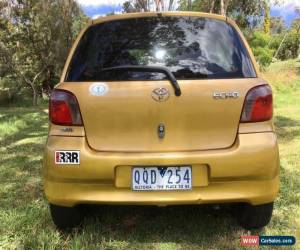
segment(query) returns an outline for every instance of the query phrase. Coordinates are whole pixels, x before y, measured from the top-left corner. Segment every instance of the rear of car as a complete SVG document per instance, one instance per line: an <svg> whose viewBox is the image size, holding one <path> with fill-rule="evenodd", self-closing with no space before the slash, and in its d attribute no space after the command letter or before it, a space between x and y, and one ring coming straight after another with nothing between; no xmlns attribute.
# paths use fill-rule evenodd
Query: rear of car
<svg viewBox="0 0 300 250"><path fill-rule="evenodd" d="M49 134L45 150L44 167L45 193L48 198L54 223L60 227L72 226L79 223L81 217L78 204L124 204L164 206L178 204L239 203L238 219L245 228L255 228L265 226L270 220L274 201L278 191L279 158L276 138L272 122L272 89L259 75L255 61L250 49L235 23L221 16L201 13L148 13L111 16L94 21L80 34L69 55L60 82L52 92L49 108L50 122Z"/></svg>

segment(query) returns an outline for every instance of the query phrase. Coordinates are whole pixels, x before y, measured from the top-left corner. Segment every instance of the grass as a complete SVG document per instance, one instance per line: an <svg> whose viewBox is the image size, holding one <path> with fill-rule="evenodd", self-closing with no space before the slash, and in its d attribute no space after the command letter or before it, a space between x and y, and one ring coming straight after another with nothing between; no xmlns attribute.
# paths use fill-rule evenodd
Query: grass
<svg viewBox="0 0 300 250"><path fill-rule="evenodd" d="M28 107L0 107L0 249L139 249L240 249L239 236L251 233L255 235L293 235L300 239L300 134L300 62L292 61L273 63L264 76L273 86L275 98L275 124L278 135L281 159L281 190L275 206L274 215L270 224L261 231L248 232L239 227L231 216L227 207L222 208L217 211L210 206L201 206L165 207L167 208L126 206L92 207L88 209L88 215L81 230L74 230L69 233L62 233L56 230L52 223L45 198L42 191L41 173L43 149L47 133L47 116L44 106L34 108Z"/></svg>

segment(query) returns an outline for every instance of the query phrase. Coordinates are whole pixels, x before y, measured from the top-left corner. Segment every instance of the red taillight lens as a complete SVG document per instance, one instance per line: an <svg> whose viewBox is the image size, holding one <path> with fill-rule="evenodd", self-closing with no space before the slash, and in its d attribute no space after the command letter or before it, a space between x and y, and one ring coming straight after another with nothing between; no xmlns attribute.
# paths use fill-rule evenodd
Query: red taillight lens
<svg viewBox="0 0 300 250"><path fill-rule="evenodd" d="M241 119L241 122L257 122L269 120L271 119L273 114L273 110L272 91L270 86L268 85L263 85L252 88L249 92L248 91L244 104L244 106Z"/></svg>
<svg viewBox="0 0 300 250"><path fill-rule="evenodd" d="M51 122L58 125L77 126L81 126L82 124L82 120L77 100L75 96L70 92L64 90L56 89L54 90L53 90L50 97L49 108L49 117Z"/></svg>

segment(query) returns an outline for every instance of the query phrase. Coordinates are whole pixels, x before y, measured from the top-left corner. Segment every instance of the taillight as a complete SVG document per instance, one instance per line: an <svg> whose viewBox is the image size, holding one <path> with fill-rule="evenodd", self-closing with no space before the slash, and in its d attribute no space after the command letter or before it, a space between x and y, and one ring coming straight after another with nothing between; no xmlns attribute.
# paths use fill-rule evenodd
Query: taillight
<svg viewBox="0 0 300 250"><path fill-rule="evenodd" d="M268 85L261 85L250 89L250 90L247 94L245 100L242 114L241 118L241 122L259 122L269 120L271 119L273 114L273 110L272 91L270 86Z"/></svg>
<svg viewBox="0 0 300 250"><path fill-rule="evenodd" d="M55 89L54 89L51 94L50 98L49 107L49 117L51 122L58 125L77 126L81 126L82 124L82 120L80 112L78 103L76 97L70 92L65 90Z"/></svg>

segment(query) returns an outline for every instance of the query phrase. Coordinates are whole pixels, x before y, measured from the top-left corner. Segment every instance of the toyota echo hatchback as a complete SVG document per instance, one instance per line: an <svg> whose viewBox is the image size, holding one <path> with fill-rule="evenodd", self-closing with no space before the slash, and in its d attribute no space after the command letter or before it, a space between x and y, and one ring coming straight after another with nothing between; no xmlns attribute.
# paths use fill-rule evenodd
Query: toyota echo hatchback
<svg viewBox="0 0 300 250"><path fill-rule="evenodd" d="M50 125L44 160L44 188L54 223L60 228L72 227L80 223L82 216L78 205L87 204L167 205L221 203L237 204L236 216L242 226L249 229L263 227L270 221L274 201L279 188L279 157L276 137L272 121L272 89L260 76L254 57L240 30L233 21L218 15L188 12L142 13L110 16L92 21L80 34L70 53L59 83L51 94L49 109Z"/></svg>

